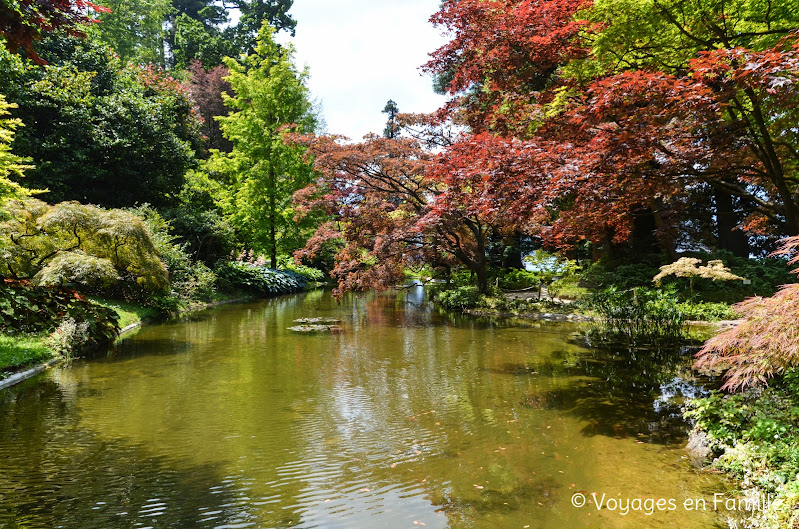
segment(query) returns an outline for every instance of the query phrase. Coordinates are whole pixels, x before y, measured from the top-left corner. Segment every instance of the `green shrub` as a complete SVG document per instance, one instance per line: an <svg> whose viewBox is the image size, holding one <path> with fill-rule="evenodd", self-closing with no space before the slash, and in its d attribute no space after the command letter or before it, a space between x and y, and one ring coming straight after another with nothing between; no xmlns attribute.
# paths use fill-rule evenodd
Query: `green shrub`
<svg viewBox="0 0 799 529"><path fill-rule="evenodd" d="M692 400L686 407L685 416L695 422L697 428L706 432L712 449L720 457L713 462L715 467L730 473L751 486L756 486L769 493L776 491L799 476L799 435L795 425L799 417L799 402L796 385L797 371L793 369L780 379L775 380L773 387L758 388L735 394L713 393L707 397Z"/></svg>
<svg viewBox="0 0 799 529"><path fill-rule="evenodd" d="M622 338L635 342L640 340L647 341L676 341L684 338L684 328L685 316L680 309L676 294L670 288L665 290L644 288L622 290L612 287L593 295L586 301L586 306L597 312L601 319L598 330L602 336L613 339Z"/></svg>
<svg viewBox="0 0 799 529"><path fill-rule="evenodd" d="M623 290L640 287L651 287L653 277L659 273L660 259L654 257L650 258L642 258L638 263L619 263L600 260L588 266L581 276L583 282L594 287L602 289L614 286L618 289Z"/></svg>
<svg viewBox="0 0 799 529"><path fill-rule="evenodd" d="M78 285L92 291L100 291L110 287L122 279L109 259L95 257L80 251L59 252L43 269L41 269L33 278L34 283L44 286L59 286Z"/></svg>
<svg viewBox="0 0 799 529"><path fill-rule="evenodd" d="M71 318L65 318L59 325L53 333L45 340L45 344L49 347L52 352L68 360L72 358L74 352L78 352L89 343L90 339L89 332L89 323L85 321L81 322L77 322Z"/></svg>
<svg viewBox="0 0 799 529"><path fill-rule="evenodd" d="M499 285L502 288L508 290L518 290L538 286L541 281L538 273L521 269L514 269L507 272L504 276L500 278Z"/></svg>
<svg viewBox="0 0 799 529"><path fill-rule="evenodd" d="M708 321L712 322L724 320L734 320L739 318L740 316L731 306L725 303L703 302L684 302L678 304L679 310L683 313L686 320L701 321Z"/></svg>
<svg viewBox="0 0 799 529"><path fill-rule="evenodd" d="M281 270L286 270L304 277L307 282L323 282L330 278L321 270L301 264L297 264L292 258L282 256L278 258L278 265Z"/></svg>
<svg viewBox="0 0 799 529"><path fill-rule="evenodd" d="M575 300L580 299L588 295L591 292L586 288L579 285L579 280L575 278L571 277L555 281L549 285L548 289L550 296L564 299Z"/></svg>
<svg viewBox="0 0 799 529"><path fill-rule="evenodd" d="M215 293L216 275L204 262L192 260L186 244L178 243L177 237L171 234L171 224L149 205L145 204L130 211L143 219L152 235L153 242L169 274L169 293L160 293L147 302L157 304L159 309L168 313L174 312L171 307L175 304L168 298L175 298L180 302L198 300L209 301Z"/></svg>
<svg viewBox="0 0 799 529"><path fill-rule="evenodd" d="M307 286L307 281L305 277L291 271L270 269L264 266L236 261L225 263L216 270L221 285L228 291L245 291L267 296L273 296L304 291Z"/></svg>
<svg viewBox="0 0 799 529"><path fill-rule="evenodd" d="M15 333L29 333L52 332L66 319L72 319L79 323L87 323L88 343L102 343L111 339L118 333L118 315L111 309L93 303L73 291L35 286L27 282L4 280L0 285L0 331Z"/></svg>
<svg viewBox="0 0 799 529"><path fill-rule="evenodd" d="M48 284L74 283L96 293L101 289L107 294L115 294L107 286L114 283L114 288L132 295L163 292L168 285L168 272L159 257L150 231L140 217L130 212L117 209L107 210L74 202L63 202L53 206L38 200L30 199L24 201L12 200L5 205L11 218L0 224L0 274L12 277L30 278L35 276Z"/></svg>
<svg viewBox="0 0 799 529"><path fill-rule="evenodd" d="M482 297L476 286L467 285L458 287L438 293L437 299L438 303L444 308L450 310L458 310L460 311L476 307L481 301Z"/></svg>

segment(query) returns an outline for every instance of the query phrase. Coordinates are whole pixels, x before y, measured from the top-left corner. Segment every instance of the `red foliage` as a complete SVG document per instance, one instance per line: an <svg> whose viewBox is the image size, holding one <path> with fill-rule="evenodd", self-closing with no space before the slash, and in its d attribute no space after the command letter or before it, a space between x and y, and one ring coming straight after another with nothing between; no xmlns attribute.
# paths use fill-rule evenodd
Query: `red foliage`
<svg viewBox="0 0 799 529"><path fill-rule="evenodd" d="M469 124L476 133L505 123L503 118L494 123L494 114L506 117L523 116L532 96L545 87L558 67L570 59L584 55L586 51L577 37L589 23L574 19L577 12L591 4L590 0L448 0L430 20L435 25L442 27L453 36L451 41L431 54L432 59L423 67L426 71L452 78L447 90L454 95L479 86L468 96L451 104L447 110L453 111L466 106Z"/></svg>
<svg viewBox="0 0 799 529"><path fill-rule="evenodd" d="M724 389L733 391L764 382L769 378L790 368L799 367L799 284L785 285L776 295L769 298L755 297L738 304L735 309L745 318L741 323L707 341L699 352L694 367L700 369L720 367L726 369ZM783 241L782 247L778 254L791 256L790 263L799 263L799 254L795 253L799 245L799 237L792 237Z"/></svg>
<svg viewBox="0 0 799 529"><path fill-rule="evenodd" d="M527 174L532 151L522 142L484 135L469 136L436 155L424 149L421 141L409 138L391 139L373 136L358 144L343 143L336 137L304 138L316 168L323 175L318 182L294 195L298 211L323 210L337 221L322 226L297 257L313 257L326 241L342 238L346 243L336 258L336 267L332 275L340 281L337 292L387 287L402 282L404 267L425 264L447 267L457 264L464 265L474 273L481 288L487 289L486 262L486 247L489 237L517 231L521 220L529 223L529 213L519 199L522 193L532 193L532 185Z"/></svg>
<svg viewBox="0 0 799 529"><path fill-rule="evenodd" d="M225 106L222 94L227 93L233 97L233 89L229 82L224 79L229 74L227 66L220 65L207 71L203 68L202 62L193 61L190 67L191 76L189 88L190 96L197 110L203 121L202 131L208 148L229 152L233 145L224 138L220 126L215 117L227 115L229 109Z"/></svg>
<svg viewBox="0 0 799 529"><path fill-rule="evenodd" d="M309 146L308 154L313 156L315 168L323 175L318 181L294 196L300 214L321 209L335 218L337 222L324 224L296 257L312 257L324 243L332 239L343 239L345 244L336 257L336 267L330 274L339 281L336 295L348 290L384 289L402 282L406 264L420 263L421 255L426 252L416 227L417 221L427 208L427 199L435 190L424 176L424 171L431 157L416 140L406 138L394 139L372 136L357 144L344 143L340 137L293 138Z"/></svg>
<svg viewBox="0 0 799 529"><path fill-rule="evenodd" d="M7 47L10 51L15 52L20 48L25 49L31 58L38 63L44 63L33 49L33 42L40 39L43 33L61 29L74 36L85 37L85 33L81 30L80 25L98 22L90 16L91 11L98 12L110 12L110 10L95 3L85 0L12 0L0 3L0 35L5 38Z"/></svg>
<svg viewBox="0 0 799 529"><path fill-rule="evenodd" d="M476 138L467 142L473 146L485 140L484 131L529 142L528 172L537 193L520 193L534 219L530 226L554 244L564 246L580 240L624 242L631 234L634 217L643 211L654 215L663 248L673 249L677 219L690 210L692 193L703 185L740 198L747 207L741 228L763 232L799 234L799 199L793 174L798 163L795 132L796 112L782 110L799 108L799 49L795 33L771 49L759 52L737 48L704 52L686 66L687 72L682 78L655 71L626 71L583 83L561 78L558 68L589 53L583 38L603 29L578 18L581 9L590 8L589 0L448 0L430 21L451 33L453 40L435 52L423 69L449 79L448 91L459 97L449 102L436 116L439 123L448 117L467 125ZM540 227L542 209L552 212L551 219ZM553 100L563 105L553 111Z"/></svg>

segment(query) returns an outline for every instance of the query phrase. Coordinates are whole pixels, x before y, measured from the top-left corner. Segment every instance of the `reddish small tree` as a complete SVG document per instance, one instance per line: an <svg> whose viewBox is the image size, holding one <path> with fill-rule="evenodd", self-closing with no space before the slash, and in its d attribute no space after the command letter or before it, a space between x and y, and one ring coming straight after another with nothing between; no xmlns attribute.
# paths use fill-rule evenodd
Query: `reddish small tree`
<svg viewBox="0 0 799 529"><path fill-rule="evenodd" d="M743 315L743 322L709 340L699 352L694 367L700 369L720 367L726 369L724 389L733 391L764 382L769 378L791 368L799 367L799 283L785 286L773 296L768 298L757 297L748 299L734 307ZM783 241L779 254L791 256L790 263L799 263L799 256L796 252L799 247L799 237L792 237Z"/></svg>
<svg viewBox="0 0 799 529"><path fill-rule="evenodd" d="M91 15L92 11L97 12L110 12L110 10L98 4L85 0L6 0L0 4L0 35L6 40L6 45L10 51L15 52L22 47L35 62L43 62L35 52L33 48L33 42L41 39L42 33L58 30L65 30L69 35L85 37L85 33L81 30L81 25L98 22Z"/></svg>
<svg viewBox="0 0 799 529"><path fill-rule="evenodd" d="M322 226L304 249L295 255L299 258L313 258L327 240L342 239L346 244L338 254L332 275L339 280L338 292L388 287L403 281L405 267L427 264L437 267L464 266L472 272L481 291L488 290L486 253L489 238L519 230L519 218L529 222L529 213L518 199L531 185L527 176L532 151L516 140L507 141L487 134L476 137L468 136L437 154L425 149L422 141L411 138L387 138L371 136L361 143L349 144L336 137L303 138L321 178L315 184L295 194L295 202L301 213L321 209L335 220Z"/></svg>
<svg viewBox="0 0 799 529"><path fill-rule="evenodd" d="M227 115L229 109L224 103L222 94L227 93L233 97L233 89L229 82L224 79L228 74L228 68L224 65L218 65L207 72L200 61L192 61L190 68L189 94L203 122L202 131L207 149L217 149L224 152L230 152L233 144L223 136L219 122L214 118Z"/></svg>

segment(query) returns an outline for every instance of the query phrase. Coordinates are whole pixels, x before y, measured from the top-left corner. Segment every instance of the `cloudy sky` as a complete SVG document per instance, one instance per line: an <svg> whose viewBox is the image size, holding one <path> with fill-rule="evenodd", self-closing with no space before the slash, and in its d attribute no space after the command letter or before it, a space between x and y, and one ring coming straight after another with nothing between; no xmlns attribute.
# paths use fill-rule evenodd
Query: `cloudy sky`
<svg viewBox="0 0 799 529"><path fill-rule="evenodd" d="M402 112L430 112L442 105L445 99L433 92L431 78L422 74L418 67L428 60L428 54L444 43L446 39L427 21L440 5L440 0L295 0L291 12L297 23L296 37L279 36L279 40L293 42L296 48L296 61L299 66L309 65L311 75L309 87L322 106L328 132L359 139L369 132L381 133L385 124L385 114L380 113L388 100L393 98Z"/></svg>

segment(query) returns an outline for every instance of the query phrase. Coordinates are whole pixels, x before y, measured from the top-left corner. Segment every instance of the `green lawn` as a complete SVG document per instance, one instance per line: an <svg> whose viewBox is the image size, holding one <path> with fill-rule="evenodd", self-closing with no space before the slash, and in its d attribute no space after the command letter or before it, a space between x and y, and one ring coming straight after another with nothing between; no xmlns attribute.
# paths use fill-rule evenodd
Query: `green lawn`
<svg viewBox="0 0 799 529"><path fill-rule="evenodd" d="M129 325L150 319L156 319L159 315L157 310L152 308L128 302L95 297L91 297L90 300L95 303L112 309L116 311L120 318L119 324L121 330Z"/></svg>
<svg viewBox="0 0 799 529"><path fill-rule="evenodd" d="M0 334L0 371L15 367L30 365L39 362L49 360L53 355L44 342L45 336L11 336L4 334Z"/></svg>

